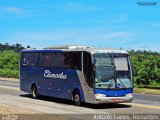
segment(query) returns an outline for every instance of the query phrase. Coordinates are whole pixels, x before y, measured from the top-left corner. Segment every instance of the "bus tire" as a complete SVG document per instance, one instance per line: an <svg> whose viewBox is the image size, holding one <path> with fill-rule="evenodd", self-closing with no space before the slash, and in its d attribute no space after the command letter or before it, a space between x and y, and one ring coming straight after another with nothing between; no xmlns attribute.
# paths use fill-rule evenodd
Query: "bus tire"
<svg viewBox="0 0 160 120"><path fill-rule="evenodd" d="M34 99L38 98L38 93L36 85L32 85L31 90L32 98Z"/></svg>
<svg viewBox="0 0 160 120"><path fill-rule="evenodd" d="M79 91L75 91L73 94L73 101L76 106L80 106L81 104L81 99Z"/></svg>

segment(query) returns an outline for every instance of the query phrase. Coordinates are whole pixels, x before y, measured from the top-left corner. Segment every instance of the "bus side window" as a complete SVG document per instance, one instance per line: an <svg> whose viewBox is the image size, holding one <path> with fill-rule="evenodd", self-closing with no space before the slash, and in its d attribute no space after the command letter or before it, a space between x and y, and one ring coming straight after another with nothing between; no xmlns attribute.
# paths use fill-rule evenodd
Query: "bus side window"
<svg viewBox="0 0 160 120"><path fill-rule="evenodd" d="M40 53L39 65L37 66L44 67L52 67L52 54L50 53Z"/></svg>
<svg viewBox="0 0 160 120"><path fill-rule="evenodd" d="M69 53L65 53L64 57L65 55L64 59L65 57L64 62L64 64L66 68L71 68L72 66L72 61L71 57Z"/></svg>
<svg viewBox="0 0 160 120"><path fill-rule="evenodd" d="M83 62L83 67L84 75L86 82L87 83L89 87L93 88L93 77L94 79L93 70L91 56L89 53L85 52L84 51L83 58L84 61Z"/></svg>
<svg viewBox="0 0 160 120"><path fill-rule="evenodd" d="M25 66L37 66L38 58L38 54L36 53L23 53L22 56L22 65Z"/></svg>
<svg viewBox="0 0 160 120"><path fill-rule="evenodd" d="M54 57L53 58L54 62L55 60L54 64L55 62L54 66L58 68L65 68L64 59L65 61L64 53L55 53Z"/></svg>
<svg viewBox="0 0 160 120"><path fill-rule="evenodd" d="M32 66L33 58L32 57L32 53L23 53L22 57L23 55L22 60L22 65L25 66Z"/></svg>
<svg viewBox="0 0 160 120"><path fill-rule="evenodd" d="M22 60L21 58L22 64L23 66L27 66L28 64L28 60L27 53L23 53L22 56Z"/></svg>
<svg viewBox="0 0 160 120"><path fill-rule="evenodd" d="M71 61L72 59L71 66L74 70L75 69L82 70L81 67L81 52L73 52L71 56Z"/></svg>
<svg viewBox="0 0 160 120"><path fill-rule="evenodd" d="M54 62L54 66L58 68L65 68L76 69L81 70L81 53L79 52L66 52L64 53L56 53L56 56L55 54L53 58Z"/></svg>
<svg viewBox="0 0 160 120"><path fill-rule="evenodd" d="M66 67L67 69L67 67L70 68L74 68L73 61L73 56L72 52L69 52L65 54L65 58L64 63Z"/></svg>
<svg viewBox="0 0 160 120"><path fill-rule="evenodd" d="M51 67L52 57L51 55L47 54L43 56L45 57L43 58L44 60L43 66L46 67Z"/></svg>

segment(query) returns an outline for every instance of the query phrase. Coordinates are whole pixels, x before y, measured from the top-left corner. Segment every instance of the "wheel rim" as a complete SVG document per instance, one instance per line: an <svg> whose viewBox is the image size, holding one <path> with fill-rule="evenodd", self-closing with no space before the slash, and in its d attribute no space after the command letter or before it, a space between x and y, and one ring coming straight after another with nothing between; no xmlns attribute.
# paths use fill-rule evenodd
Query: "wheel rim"
<svg viewBox="0 0 160 120"><path fill-rule="evenodd" d="M33 87L32 92L33 98L35 98L37 94L37 92L36 87Z"/></svg>
<svg viewBox="0 0 160 120"><path fill-rule="evenodd" d="M77 104L80 100L80 98L78 94L76 94L75 97L75 101Z"/></svg>

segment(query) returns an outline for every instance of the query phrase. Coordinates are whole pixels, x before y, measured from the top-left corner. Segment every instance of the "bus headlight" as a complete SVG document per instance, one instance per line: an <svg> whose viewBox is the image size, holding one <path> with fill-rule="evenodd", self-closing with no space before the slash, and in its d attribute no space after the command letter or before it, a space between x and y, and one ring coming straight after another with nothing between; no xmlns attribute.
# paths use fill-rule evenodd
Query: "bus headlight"
<svg viewBox="0 0 160 120"><path fill-rule="evenodd" d="M126 94L126 97L133 97L133 93L128 93L130 94Z"/></svg>
<svg viewBox="0 0 160 120"><path fill-rule="evenodd" d="M96 93L95 96L100 97L106 97L106 95L104 94Z"/></svg>

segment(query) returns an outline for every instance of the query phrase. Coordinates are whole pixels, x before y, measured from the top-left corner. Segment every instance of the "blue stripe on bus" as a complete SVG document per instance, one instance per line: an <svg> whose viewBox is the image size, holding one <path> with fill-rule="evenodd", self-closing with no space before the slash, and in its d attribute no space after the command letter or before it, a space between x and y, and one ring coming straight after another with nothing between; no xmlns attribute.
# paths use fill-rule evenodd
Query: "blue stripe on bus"
<svg viewBox="0 0 160 120"><path fill-rule="evenodd" d="M125 94L133 93L133 88L129 88L125 90L123 89L116 90L108 89L109 90L105 89L94 89L94 93L97 94L95 93L104 94L109 97L119 97L127 95Z"/></svg>

